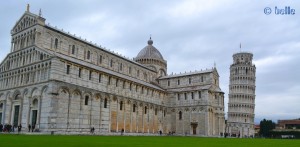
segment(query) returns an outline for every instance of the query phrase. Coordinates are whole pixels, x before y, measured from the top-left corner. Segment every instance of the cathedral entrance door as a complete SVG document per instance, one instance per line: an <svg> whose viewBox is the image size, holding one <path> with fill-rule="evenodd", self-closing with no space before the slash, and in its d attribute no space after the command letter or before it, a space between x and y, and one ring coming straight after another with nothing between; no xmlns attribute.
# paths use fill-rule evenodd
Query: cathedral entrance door
<svg viewBox="0 0 300 147"><path fill-rule="evenodd" d="M20 106L19 105L15 105L14 112L13 126L13 127L18 126L19 116L19 110Z"/></svg>
<svg viewBox="0 0 300 147"><path fill-rule="evenodd" d="M193 135L196 135L197 133L196 129L197 130L198 123L194 122L192 124L191 122L192 132L193 130Z"/></svg>
<svg viewBox="0 0 300 147"><path fill-rule="evenodd" d="M32 110L32 119L31 120L32 124L31 122L32 126L35 125L36 125L37 117L37 110Z"/></svg>

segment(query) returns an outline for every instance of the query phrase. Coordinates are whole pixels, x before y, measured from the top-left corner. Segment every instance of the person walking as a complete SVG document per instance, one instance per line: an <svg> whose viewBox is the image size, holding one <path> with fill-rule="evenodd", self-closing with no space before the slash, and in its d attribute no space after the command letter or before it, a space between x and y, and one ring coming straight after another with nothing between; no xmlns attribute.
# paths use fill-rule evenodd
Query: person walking
<svg viewBox="0 0 300 147"><path fill-rule="evenodd" d="M36 131L35 130L35 125L36 124L32 125L32 132Z"/></svg>
<svg viewBox="0 0 300 147"><path fill-rule="evenodd" d="M29 133L31 129L31 125L29 123L28 127L28 131Z"/></svg>
<svg viewBox="0 0 300 147"><path fill-rule="evenodd" d="M0 132L4 131L3 130L3 126L0 122Z"/></svg>
<svg viewBox="0 0 300 147"><path fill-rule="evenodd" d="M18 126L18 133L22 132L21 131L22 125L20 123Z"/></svg>

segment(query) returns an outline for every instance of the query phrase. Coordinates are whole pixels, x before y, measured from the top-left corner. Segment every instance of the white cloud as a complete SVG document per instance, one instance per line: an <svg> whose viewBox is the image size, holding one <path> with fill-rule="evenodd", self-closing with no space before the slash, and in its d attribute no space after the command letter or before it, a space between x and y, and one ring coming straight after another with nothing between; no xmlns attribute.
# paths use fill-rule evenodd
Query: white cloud
<svg viewBox="0 0 300 147"><path fill-rule="evenodd" d="M269 68L276 66L279 67L277 66L285 62L289 62L290 61L292 57L288 56L282 56L278 55L280 56L273 56L265 57L265 58L253 61L255 65L259 68L259 72L264 72L264 71L266 72L271 70Z"/></svg>

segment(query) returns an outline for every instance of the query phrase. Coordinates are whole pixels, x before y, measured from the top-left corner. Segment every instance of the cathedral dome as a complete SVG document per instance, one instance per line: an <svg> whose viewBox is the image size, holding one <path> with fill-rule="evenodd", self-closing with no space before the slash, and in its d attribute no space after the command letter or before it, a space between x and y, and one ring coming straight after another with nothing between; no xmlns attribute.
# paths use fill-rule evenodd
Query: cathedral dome
<svg viewBox="0 0 300 147"><path fill-rule="evenodd" d="M156 59L164 61L163 57L159 51L152 45L153 43L152 39L151 41L151 36L150 39L148 41L148 45L141 50L138 54L136 58L136 60L141 59Z"/></svg>

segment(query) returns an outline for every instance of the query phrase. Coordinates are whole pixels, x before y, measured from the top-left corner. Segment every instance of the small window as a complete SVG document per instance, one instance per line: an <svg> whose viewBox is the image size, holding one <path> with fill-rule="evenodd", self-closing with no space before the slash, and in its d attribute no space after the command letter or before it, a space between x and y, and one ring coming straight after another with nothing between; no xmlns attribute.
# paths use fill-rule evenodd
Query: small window
<svg viewBox="0 0 300 147"><path fill-rule="evenodd" d="M81 68L79 68L78 75L80 78L81 76Z"/></svg>
<svg viewBox="0 0 300 147"><path fill-rule="evenodd" d="M90 96L86 96L85 99L85 105L88 105L89 97Z"/></svg>
<svg viewBox="0 0 300 147"><path fill-rule="evenodd" d="M104 101L104 108L107 108L107 98L105 98Z"/></svg>
<svg viewBox="0 0 300 147"><path fill-rule="evenodd" d="M131 68L130 66L128 70L129 74L131 74Z"/></svg>
<svg viewBox="0 0 300 147"><path fill-rule="evenodd" d="M191 78L189 78L189 84L191 84Z"/></svg>
<svg viewBox="0 0 300 147"><path fill-rule="evenodd" d="M40 60L43 60L43 54L40 54Z"/></svg>
<svg viewBox="0 0 300 147"><path fill-rule="evenodd" d="M139 77L139 70L137 70L137 77Z"/></svg>
<svg viewBox="0 0 300 147"><path fill-rule="evenodd" d="M155 115L157 115L157 108L155 108Z"/></svg>
<svg viewBox="0 0 300 147"><path fill-rule="evenodd" d="M100 55L99 58L99 63L102 64L102 55Z"/></svg>
<svg viewBox="0 0 300 147"><path fill-rule="evenodd" d="M147 114L147 106L145 106L145 109L144 112L145 110L144 114Z"/></svg>
<svg viewBox="0 0 300 147"><path fill-rule="evenodd" d="M165 112L163 114L165 118L166 115L166 110L162 111Z"/></svg>
<svg viewBox="0 0 300 147"><path fill-rule="evenodd" d="M183 112L179 111L179 120L182 120L182 113Z"/></svg>
<svg viewBox="0 0 300 147"><path fill-rule="evenodd" d="M168 79L168 86L170 86L170 81Z"/></svg>
<svg viewBox="0 0 300 147"><path fill-rule="evenodd" d="M89 80L93 79L92 78L92 71L90 69L89 74Z"/></svg>
<svg viewBox="0 0 300 147"><path fill-rule="evenodd" d="M178 92L177 97L179 101L180 99L180 94Z"/></svg>
<svg viewBox="0 0 300 147"><path fill-rule="evenodd" d="M90 57L90 51L87 51L87 58L89 61Z"/></svg>
<svg viewBox="0 0 300 147"><path fill-rule="evenodd" d="M186 101L187 99L187 93L184 93L184 97Z"/></svg>
<svg viewBox="0 0 300 147"><path fill-rule="evenodd" d="M111 81L111 77L108 78L108 83L106 84L110 85Z"/></svg>
<svg viewBox="0 0 300 147"><path fill-rule="evenodd" d="M121 101L120 104L120 110L122 110L123 106L123 101Z"/></svg>
<svg viewBox="0 0 300 147"><path fill-rule="evenodd" d="M116 79L116 85L114 86L118 87L118 81L120 80Z"/></svg>
<svg viewBox="0 0 300 147"><path fill-rule="evenodd" d="M121 62L119 65L119 70L122 71L123 66Z"/></svg>
<svg viewBox="0 0 300 147"><path fill-rule="evenodd" d="M194 92L191 92L191 99L194 99Z"/></svg>
<svg viewBox="0 0 300 147"><path fill-rule="evenodd" d="M180 80L178 78L178 82L177 80L178 85L180 85Z"/></svg>
<svg viewBox="0 0 300 147"><path fill-rule="evenodd" d="M133 112L137 111L136 110L136 106L137 105L133 104Z"/></svg>
<svg viewBox="0 0 300 147"><path fill-rule="evenodd" d="M72 50L71 52L74 56L75 52L75 45L72 45Z"/></svg>
<svg viewBox="0 0 300 147"><path fill-rule="evenodd" d="M132 88L132 83L130 83L129 91L130 90L131 92Z"/></svg>
<svg viewBox="0 0 300 147"><path fill-rule="evenodd" d="M198 97L201 98L201 91L198 91Z"/></svg>
<svg viewBox="0 0 300 147"><path fill-rule="evenodd" d="M67 65L67 69L66 73L69 74L70 74L70 65Z"/></svg>
<svg viewBox="0 0 300 147"><path fill-rule="evenodd" d="M148 74L144 73L144 79L147 80L147 75Z"/></svg>
<svg viewBox="0 0 300 147"><path fill-rule="evenodd" d="M56 50L58 47L58 39L56 37L54 47Z"/></svg>
<svg viewBox="0 0 300 147"><path fill-rule="evenodd" d="M110 63L110 67L113 67L113 60L111 59Z"/></svg>
<svg viewBox="0 0 300 147"><path fill-rule="evenodd" d="M204 82L204 79L202 75L201 78L201 82Z"/></svg>
<svg viewBox="0 0 300 147"><path fill-rule="evenodd" d="M99 73L99 84L101 82L102 78L102 74Z"/></svg>

